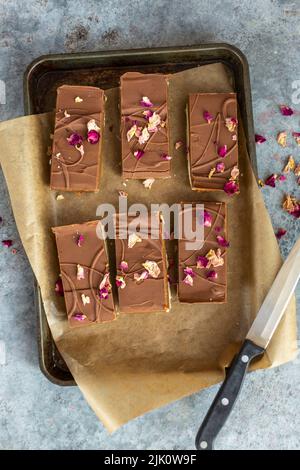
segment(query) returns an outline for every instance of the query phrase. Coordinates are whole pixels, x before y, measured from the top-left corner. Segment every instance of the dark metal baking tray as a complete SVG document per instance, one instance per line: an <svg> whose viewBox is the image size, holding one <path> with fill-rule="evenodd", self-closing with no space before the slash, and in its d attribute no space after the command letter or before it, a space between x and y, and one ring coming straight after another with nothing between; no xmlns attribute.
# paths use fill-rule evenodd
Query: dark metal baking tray
<svg viewBox="0 0 300 470"><path fill-rule="evenodd" d="M250 81L248 63L242 52L234 46L222 43L211 43L194 46L113 51L102 51L90 53L61 54L42 56L32 62L24 73L24 106L26 114L34 114L52 111L55 106L56 88L63 84L74 84L98 86L107 89L118 86L120 76L127 71L132 70L151 73L174 73L208 63L222 62L230 68L234 81L234 88L237 94L248 150L255 173L256 171L256 158ZM36 284L35 296L38 319L38 340L41 370L49 380L58 385L76 385L67 366L55 346L46 318L42 303L38 285Z"/></svg>

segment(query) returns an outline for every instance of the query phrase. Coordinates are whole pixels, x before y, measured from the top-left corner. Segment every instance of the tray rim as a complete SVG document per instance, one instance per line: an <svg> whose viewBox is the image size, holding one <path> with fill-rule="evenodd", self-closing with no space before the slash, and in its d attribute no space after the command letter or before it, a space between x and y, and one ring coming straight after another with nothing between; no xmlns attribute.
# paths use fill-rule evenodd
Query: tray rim
<svg viewBox="0 0 300 470"><path fill-rule="evenodd" d="M254 127L252 102L249 65L246 57L240 49L233 45L222 42L212 43L202 43L197 45L150 48L107 50L101 50L90 52L61 53L41 55L32 61L27 67L23 76L23 88L24 114L28 115L33 113L33 108L31 100L30 81L43 65L57 61L66 64L70 63L70 68L77 69L81 68L85 62L102 59L115 59L119 57L126 57L129 59L155 55L159 54L163 58L167 53L178 54L207 51L212 53L211 58L219 52L226 52L236 57L241 66L242 70L243 86L245 95L246 129L246 144L254 171L257 175L257 169L256 150L254 138ZM44 311L39 287L36 279L34 276L34 286L35 306L38 323L37 327L38 331L37 338L38 343L39 361L41 371L48 380L53 383L60 386L72 386L76 385L74 379L61 379L53 375L47 367L45 361L45 353L43 347L43 335L42 330L44 324L48 328L53 342L53 340ZM76 67L74 67L74 61L78 62Z"/></svg>

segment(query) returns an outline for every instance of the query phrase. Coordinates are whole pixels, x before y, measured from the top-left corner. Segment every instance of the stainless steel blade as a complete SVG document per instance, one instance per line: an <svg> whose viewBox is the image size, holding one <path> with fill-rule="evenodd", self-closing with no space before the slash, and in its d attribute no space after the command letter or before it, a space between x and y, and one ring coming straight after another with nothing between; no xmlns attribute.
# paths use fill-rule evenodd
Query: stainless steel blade
<svg viewBox="0 0 300 470"><path fill-rule="evenodd" d="M274 282L261 307L248 333L246 338L252 341L257 345L266 348L272 337L282 317L294 291L300 276L300 239L298 239L276 277Z"/></svg>

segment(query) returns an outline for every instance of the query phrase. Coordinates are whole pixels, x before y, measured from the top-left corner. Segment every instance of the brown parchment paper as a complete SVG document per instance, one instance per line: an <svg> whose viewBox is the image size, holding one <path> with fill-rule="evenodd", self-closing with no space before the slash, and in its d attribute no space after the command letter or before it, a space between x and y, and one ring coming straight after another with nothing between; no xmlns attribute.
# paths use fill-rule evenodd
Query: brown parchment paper
<svg viewBox="0 0 300 470"><path fill-rule="evenodd" d="M0 160L7 183L15 218L23 244L40 287L48 322L57 345L87 401L107 428L112 431L132 418L220 381L223 377L224 367L231 359L238 345L244 338L281 264L281 258L268 214L251 168L244 141L240 135L241 194L230 199L222 193L202 194L190 191L184 147L173 153L172 167L173 177L169 180L155 182L150 191L144 188L141 181L129 181L125 189L121 182L118 102L118 89L107 90L106 115L103 156L103 167L100 192L95 194L64 194L64 200L56 200L56 194L49 189L49 160L47 148L52 127L53 115L47 114L23 117L0 124ZM49 227L96 219L96 207L102 202L117 203L118 189L124 189L129 193L128 203L171 203L185 201L224 200L228 202L228 221L230 243L228 273L228 303L221 305L180 305L173 296L173 304L170 313L122 315L115 322L71 330L67 325L64 300L54 295L54 284L59 272L55 242ZM183 72L170 77L170 125L172 150L176 141L185 139L185 106L188 92L225 92L233 90L230 75L222 64L212 64ZM293 359L296 353L295 302L293 298L265 356L255 364L255 368L271 367Z"/></svg>

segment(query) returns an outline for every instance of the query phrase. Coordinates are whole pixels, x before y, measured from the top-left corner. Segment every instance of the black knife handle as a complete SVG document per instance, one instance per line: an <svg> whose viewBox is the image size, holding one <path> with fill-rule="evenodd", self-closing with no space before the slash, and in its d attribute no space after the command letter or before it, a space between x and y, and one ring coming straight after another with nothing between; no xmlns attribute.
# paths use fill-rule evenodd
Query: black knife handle
<svg viewBox="0 0 300 470"><path fill-rule="evenodd" d="M263 348L258 346L249 340L245 340L240 351L233 360L227 372L226 377L215 398L201 426L198 431L195 442L196 449L201 450L209 450L213 449L213 444L214 440L226 421L233 407L243 383L246 372L251 361L256 357L266 352Z"/></svg>

